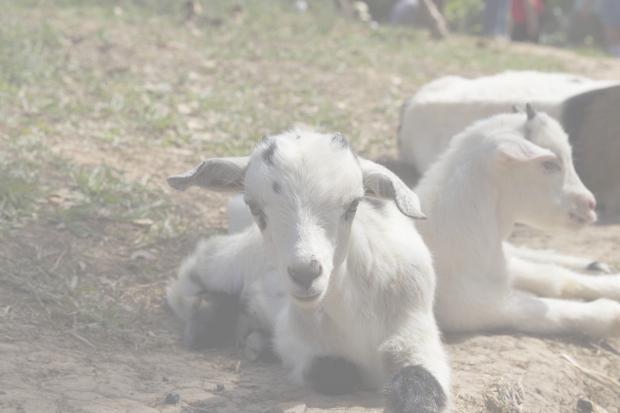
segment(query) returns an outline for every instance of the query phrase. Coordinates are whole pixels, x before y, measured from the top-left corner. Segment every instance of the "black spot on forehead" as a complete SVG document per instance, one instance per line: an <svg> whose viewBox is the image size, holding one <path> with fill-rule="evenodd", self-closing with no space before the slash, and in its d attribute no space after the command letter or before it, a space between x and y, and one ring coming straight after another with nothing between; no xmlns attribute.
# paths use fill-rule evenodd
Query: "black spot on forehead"
<svg viewBox="0 0 620 413"><path fill-rule="evenodd" d="M273 141L268 144L267 148L263 151L262 155L263 159L267 164L272 165L274 164L274 156L277 146L276 147L276 142Z"/></svg>
<svg viewBox="0 0 620 413"><path fill-rule="evenodd" d="M349 148L349 144L346 138L340 133L335 133L337 134L333 135L331 141L339 147L345 149Z"/></svg>
<svg viewBox="0 0 620 413"><path fill-rule="evenodd" d="M282 189L281 184L275 181L272 184L272 188L274 192L274 193L278 194L281 193Z"/></svg>

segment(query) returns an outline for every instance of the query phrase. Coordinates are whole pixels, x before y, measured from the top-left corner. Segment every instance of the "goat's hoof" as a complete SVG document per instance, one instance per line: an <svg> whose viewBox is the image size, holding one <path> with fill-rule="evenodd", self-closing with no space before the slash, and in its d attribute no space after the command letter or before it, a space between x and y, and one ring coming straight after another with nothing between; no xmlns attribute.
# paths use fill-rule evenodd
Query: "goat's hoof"
<svg viewBox="0 0 620 413"><path fill-rule="evenodd" d="M387 387L386 392L387 410L394 413L440 413L445 409L447 401L446 395L440 384L432 374L421 365L403 367L395 376Z"/></svg>
<svg viewBox="0 0 620 413"><path fill-rule="evenodd" d="M314 390L320 393L332 396L350 393L360 388L362 383L361 374L358 367L353 363L341 357L335 356L321 356L313 359L305 377Z"/></svg>
<svg viewBox="0 0 620 413"><path fill-rule="evenodd" d="M602 274L610 274L613 272L612 271L608 264L598 261L594 261L587 265L586 270L592 272Z"/></svg>
<svg viewBox="0 0 620 413"><path fill-rule="evenodd" d="M199 350L205 348L220 348L234 344L236 326L239 309L238 298L224 293L209 293L204 299L202 297L198 298L194 306L191 318L187 321L183 338L184 345L193 350Z"/></svg>

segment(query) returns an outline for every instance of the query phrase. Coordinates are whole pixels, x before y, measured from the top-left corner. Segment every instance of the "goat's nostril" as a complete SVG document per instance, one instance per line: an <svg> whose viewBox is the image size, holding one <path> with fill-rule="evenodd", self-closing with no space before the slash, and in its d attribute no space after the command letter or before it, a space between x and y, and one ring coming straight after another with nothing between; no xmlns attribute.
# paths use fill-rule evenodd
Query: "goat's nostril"
<svg viewBox="0 0 620 413"><path fill-rule="evenodd" d="M578 207L582 208L586 208L589 210L595 210L597 205L595 197L591 194L587 193L579 193L577 194L576 195L576 202L578 203Z"/></svg>
<svg viewBox="0 0 620 413"><path fill-rule="evenodd" d="M596 199L594 197L590 197L587 202L588 207L592 210L596 209Z"/></svg>
<svg viewBox="0 0 620 413"><path fill-rule="evenodd" d="M310 263L310 271L313 275L313 279L317 278L318 277L322 274L322 267L320 263L316 259L312 259Z"/></svg>

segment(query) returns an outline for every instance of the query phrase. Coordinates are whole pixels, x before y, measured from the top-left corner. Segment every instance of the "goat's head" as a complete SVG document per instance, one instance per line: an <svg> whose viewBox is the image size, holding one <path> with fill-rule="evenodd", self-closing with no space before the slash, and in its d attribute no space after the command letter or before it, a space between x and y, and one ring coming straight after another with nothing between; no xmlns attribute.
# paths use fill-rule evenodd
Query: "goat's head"
<svg viewBox="0 0 620 413"><path fill-rule="evenodd" d="M500 171L499 176L503 180L502 189L509 192L510 202L514 205L519 221L543 229L576 228L595 222L597 218L595 210L596 202L593 195L581 181L575 169L572 158L572 151L568 138L559 123L544 113L536 112L532 106L527 104L524 113L514 114L518 119L518 133L496 136L496 165Z"/></svg>
<svg viewBox="0 0 620 413"><path fill-rule="evenodd" d="M415 218L423 217L417 196L396 176L378 164L358 157L352 152L346 139L341 134L321 134L313 132L295 130L263 139L249 157L209 159L187 173L169 178L169 183L178 190L194 185L221 191L244 191L244 197L267 246L295 304L308 308L316 307L326 292L335 269L342 264L347 254L352 225L359 202L366 195L393 199L403 214Z"/></svg>

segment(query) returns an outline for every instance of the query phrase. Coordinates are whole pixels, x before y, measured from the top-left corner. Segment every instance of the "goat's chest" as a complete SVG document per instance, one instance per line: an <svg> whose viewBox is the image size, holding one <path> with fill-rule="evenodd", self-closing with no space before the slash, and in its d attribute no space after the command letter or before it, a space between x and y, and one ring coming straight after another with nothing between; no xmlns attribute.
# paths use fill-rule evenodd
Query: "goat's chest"
<svg viewBox="0 0 620 413"><path fill-rule="evenodd" d="M382 381L384 372L383 360L379 352L379 347L387 339L386 326L381 317L382 313L369 303L347 301L346 297L341 297L341 301L349 304L340 306L338 311L324 312L317 320L318 328L323 338L327 338L327 342L323 343L326 351L333 354L340 355L354 362L365 371L365 375L369 380L369 384L374 385Z"/></svg>

